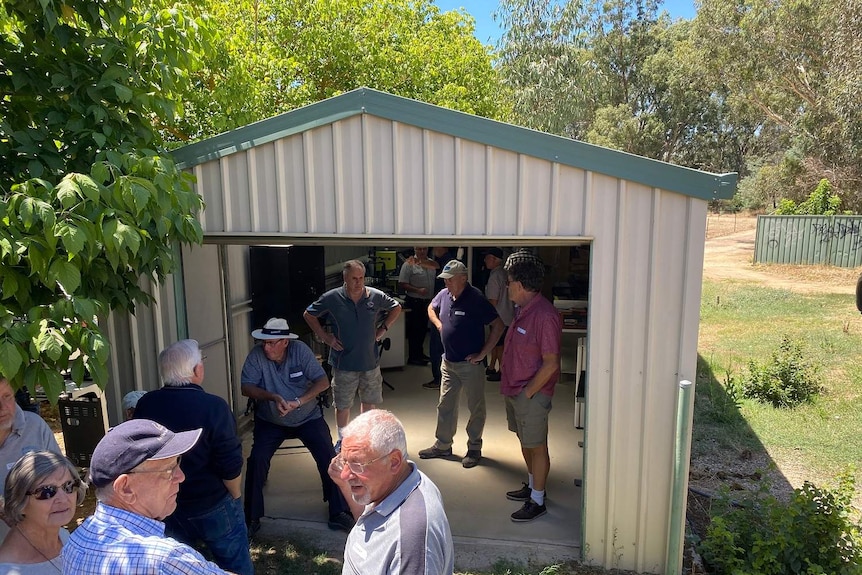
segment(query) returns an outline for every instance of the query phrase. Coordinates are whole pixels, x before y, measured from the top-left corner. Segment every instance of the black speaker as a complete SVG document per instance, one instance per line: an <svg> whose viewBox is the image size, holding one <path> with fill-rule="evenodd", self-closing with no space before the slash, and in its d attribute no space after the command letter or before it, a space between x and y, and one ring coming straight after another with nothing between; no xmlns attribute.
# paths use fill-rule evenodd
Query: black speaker
<svg viewBox="0 0 862 575"><path fill-rule="evenodd" d="M307 306L314 301L323 293L325 284L324 269L324 248L320 246L251 246L250 251L250 273L252 297L252 323L255 328L262 327L269 318L280 317L287 319L292 331L302 334L307 329L302 315Z"/></svg>

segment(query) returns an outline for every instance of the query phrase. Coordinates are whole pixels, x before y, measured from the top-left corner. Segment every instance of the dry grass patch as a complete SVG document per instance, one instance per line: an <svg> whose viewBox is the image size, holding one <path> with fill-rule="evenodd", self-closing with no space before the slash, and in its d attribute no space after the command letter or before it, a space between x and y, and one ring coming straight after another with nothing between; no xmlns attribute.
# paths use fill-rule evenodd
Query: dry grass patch
<svg viewBox="0 0 862 575"><path fill-rule="evenodd" d="M794 280L804 282L810 282L825 283L837 285L855 285L862 268L846 268L834 266L818 265L803 265L769 264L752 264L752 269L767 274L786 280Z"/></svg>
<svg viewBox="0 0 862 575"><path fill-rule="evenodd" d="M741 213L719 214L710 213L707 217L706 239L724 236L756 228L757 216L752 214Z"/></svg>

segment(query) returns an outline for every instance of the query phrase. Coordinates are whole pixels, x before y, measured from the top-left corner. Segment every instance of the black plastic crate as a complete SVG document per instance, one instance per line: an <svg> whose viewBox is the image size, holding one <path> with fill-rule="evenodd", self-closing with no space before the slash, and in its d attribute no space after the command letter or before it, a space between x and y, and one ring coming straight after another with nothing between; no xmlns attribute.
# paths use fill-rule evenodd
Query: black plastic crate
<svg viewBox="0 0 862 575"><path fill-rule="evenodd" d="M58 408L67 457L79 467L88 468L94 449L105 433L105 415L100 398L88 394L75 399L66 399L62 398L58 400Z"/></svg>

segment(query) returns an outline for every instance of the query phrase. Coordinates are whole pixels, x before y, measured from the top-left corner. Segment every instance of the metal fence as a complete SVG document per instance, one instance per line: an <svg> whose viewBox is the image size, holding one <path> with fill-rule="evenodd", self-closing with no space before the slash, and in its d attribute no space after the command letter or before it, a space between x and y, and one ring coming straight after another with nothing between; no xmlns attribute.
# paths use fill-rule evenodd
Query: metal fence
<svg viewBox="0 0 862 575"><path fill-rule="evenodd" d="M862 216L759 216L757 222L754 258L755 263L805 264L832 265L842 267L856 267L862 265Z"/></svg>

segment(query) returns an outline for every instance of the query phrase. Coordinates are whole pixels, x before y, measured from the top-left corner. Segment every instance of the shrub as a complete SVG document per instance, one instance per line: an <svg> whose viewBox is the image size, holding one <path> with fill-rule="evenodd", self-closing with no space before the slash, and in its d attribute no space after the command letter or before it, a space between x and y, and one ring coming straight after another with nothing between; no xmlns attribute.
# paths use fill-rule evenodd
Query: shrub
<svg viewBox="0 0 862 575"><path fill-rule="evenodd" d="M759 365L753 360L749 360L747 377L742 381L742 393L744 397L779 407L793 408L803 403L810 402L820 393L821 387L818 378L818 367L805 359L801 345L784 335L777 351L772 351L770 363Z"/></svg>
<svg viewBox="0 0 862 575"><path fill-rule="evenodd" d="M859 575L862 571L862 537L859 525L851 519L851 502L855 487L853 470L848 470L839 477L838 485L835 489L820 488L808 482L794 492L789 502L783 503L763 489L757 493L748 495L741 503L732 503L725 492L713 507L709 526L705 537L698 547L698 551L716 575L773 575L802 574Z"/></svg>

